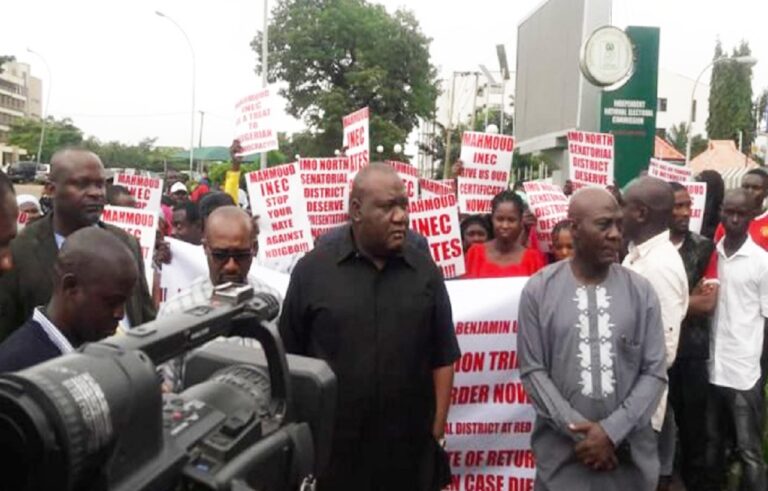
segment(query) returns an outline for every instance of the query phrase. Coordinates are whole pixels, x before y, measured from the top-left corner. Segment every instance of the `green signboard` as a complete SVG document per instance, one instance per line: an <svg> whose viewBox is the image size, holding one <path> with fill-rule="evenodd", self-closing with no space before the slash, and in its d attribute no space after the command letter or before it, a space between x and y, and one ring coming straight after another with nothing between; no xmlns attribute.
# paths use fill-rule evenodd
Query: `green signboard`
<svg viewBox="0 0 768 491"><path fill-rule="evenodd" d="M601 132L613 133L615 145L615 179L622 187L648 167L649 159L653 156L656 121L659 45L660 28L631 26L626 28L626 33L634 45L635 67L633 74L627 83L615 91L606 91L602 94L600 111L601 119Z"/></svg>

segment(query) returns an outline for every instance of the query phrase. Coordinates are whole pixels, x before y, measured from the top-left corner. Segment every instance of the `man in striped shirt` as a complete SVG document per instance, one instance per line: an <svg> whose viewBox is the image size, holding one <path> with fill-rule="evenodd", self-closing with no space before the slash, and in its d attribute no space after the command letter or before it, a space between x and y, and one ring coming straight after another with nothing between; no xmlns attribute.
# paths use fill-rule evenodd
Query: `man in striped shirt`
<svg viewBox="0 0 768 491"><path fill-rule="evenodd" d="M30 319L0 344L0 372L17 371L73 351L86 342L95 342L114 334L119 322L125 315L125 305L139 277L136 263L127 245L109 231L94 227L86 227L71 234L63 245L55 264L53 273L54 285L52 297L47 306L36 306Z"/></svg>
<svg viewBox="0 0 768 491"><path fill-rule="evenodd" d="M224 206L215 209L206 220L203 243L208 263L209 274L195 279L188 288L166 302L160 310L158 317L182 312L196 306L209 304L215 286L228 282L251 285L255 293L264 293L274 296L282 305L282 297L277 291L249 273L257 245L253 231L253 221L247 213L236 206ZM182 389L183 371L183 356L162 366L165 389L176 391ZM259 343L255 340L244 338L228 338L233 341L248 346L256 347Z"/></svg>

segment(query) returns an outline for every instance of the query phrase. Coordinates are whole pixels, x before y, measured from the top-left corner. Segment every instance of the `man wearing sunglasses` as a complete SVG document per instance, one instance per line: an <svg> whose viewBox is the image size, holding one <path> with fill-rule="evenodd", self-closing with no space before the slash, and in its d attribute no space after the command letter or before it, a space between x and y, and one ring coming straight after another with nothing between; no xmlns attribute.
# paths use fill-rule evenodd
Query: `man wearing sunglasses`
<svg viewBox="0 0 768 491"><path fill-rule="evenodd" d="M188 288L166 302L162 307L158 316L175 314L196 306L208 303L212 295L214 286L229 282L249 285L253 287L255 293L266 293L273 296L282 304L282 297L277 291L249 273L257 247L253 221L247 213L236 206L224 206L215 209L207 218L204 233L203 244L208 264L209 274L195 280ZM179 358L165 365L163 369L166 390L179 391L183 377L183 360ZM244 345L257 346L255 340L240 338L230 338Z"/></svg>

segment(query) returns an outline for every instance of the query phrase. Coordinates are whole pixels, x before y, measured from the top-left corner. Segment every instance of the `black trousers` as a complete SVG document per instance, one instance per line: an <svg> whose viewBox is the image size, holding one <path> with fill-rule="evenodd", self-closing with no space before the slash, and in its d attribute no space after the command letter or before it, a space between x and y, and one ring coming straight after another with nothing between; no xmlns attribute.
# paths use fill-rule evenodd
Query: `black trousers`
<svg viewBox="0 0 768 491"><path fill-rule="evenodd" d="M706 417L709 386L707 360L678 358L668 372L669 380L669 403L673 409L678 430L680 449L680 468L683 481L688 490L701 490L706 476L707 461L706 463L707 432Z"/></svg>
<svg viewBox="0 0 768 491"><path fill-rule="evenodd" d="M763 427L761 387L759 381L754 387L746 391L742 391L718 386L710 385L707 413L707 433L708 441L707 450L708 478L703 490L719 490L723 488L726 473L725 448L729 441L735 444L734 456L742 463L742 474L739 490L760 491L768 489L766 478L766 465L763 458L762 443L762 427Z"/></svg>

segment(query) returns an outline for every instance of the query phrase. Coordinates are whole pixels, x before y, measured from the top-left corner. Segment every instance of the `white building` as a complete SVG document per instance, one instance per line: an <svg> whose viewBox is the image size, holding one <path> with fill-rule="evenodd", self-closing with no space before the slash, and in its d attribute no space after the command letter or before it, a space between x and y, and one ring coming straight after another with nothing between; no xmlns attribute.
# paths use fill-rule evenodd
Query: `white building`
<svg viewBox="0 0 768 491"><path fill-rule="evenodd" d="M0 75L0 163L4 166L16 161L28 152L24 149L10 145L7 142L10 125L24 117L31 117L40 118L42 113L42 84L41 80L31 75L30 67L27 63L13 62L8 62L3 65L3 71Z"/></svg>
<svg viewBox="0 0 768 491"><path fill-rule="evenodd" d="M660 68L657 93L658 97L656 123L657 129L668 131L682 122L687 123L689 115L688 111L689 107L693 107L692 135L700 134L706 138L706 123L708 116L708 102L710 89L709 85L700 81L696 88L693 106L691 106L691 96L695 80L686 76ZM701 78L709 81L708 74Z"/></svg>

